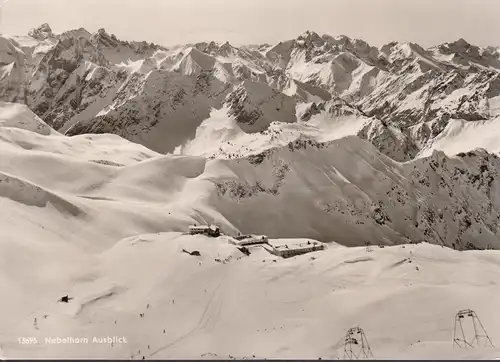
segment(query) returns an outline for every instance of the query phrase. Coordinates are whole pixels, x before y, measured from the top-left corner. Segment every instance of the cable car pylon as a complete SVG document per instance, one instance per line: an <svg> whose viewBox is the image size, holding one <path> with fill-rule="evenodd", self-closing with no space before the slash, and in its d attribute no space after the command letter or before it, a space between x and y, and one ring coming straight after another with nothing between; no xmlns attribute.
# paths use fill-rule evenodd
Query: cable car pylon
<svg viewBox="0 0 500 362"><path fill-rule="evenodd" d="M489 346L493 348L493 344L484 327L475 312L470 309L465 309L457 312L455 319L453 337L453 347L457 346L460 348L472 348L485 347Z"/></svg>
<svg viewBox="0 0 500 362"><path fill-rule="evenodd" d="M373 358L373 354L365 334L362 328L358 327L354 327L349 329L346 333L344 345L344 359L351 359Z"/></svg>

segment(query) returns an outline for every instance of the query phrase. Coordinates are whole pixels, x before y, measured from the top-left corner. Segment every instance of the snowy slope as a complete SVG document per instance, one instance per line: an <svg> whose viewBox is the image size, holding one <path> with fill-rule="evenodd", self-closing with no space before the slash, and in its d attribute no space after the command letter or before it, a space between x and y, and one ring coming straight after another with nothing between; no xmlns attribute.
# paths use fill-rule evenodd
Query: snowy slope
<svg viewBox="0 0 500 362"><path fill-rule="evenodd" d="M61 181L65 192L74 192L85 199L110 200L132 199L146 207L145 200L154 200L158 207L164 208L163 201L172 207L179 204L183 210L197 210L200 216L214 219L227 229L250 233L258 230L273 237L308 237L323 241L335 241L345 245L363 245L367 242L390 244L422 240L459 248L499 246L497 236L500 211L500 187L497 176L500 165L500 158L480 150L451 159L439 152L434 152L431 157L408 163L400 164L381 154L369 143L353 136L320 142L300 136L296 139L275 141L276 146L250 156L230 157L225 160L188 156L163 156L132 143L124 143L118 136L105 135L66 137L59 135L40 137L23 130L14 131L11 126L2 128L2 149L6 152L2 158L3 171L53 192ZM47 169L57 169L69 175L55 183L31 167L27 173L15 165L33 163L35 159ZM82 177L86 171L81 163L76 174L64 169L65 165L73 170L71 157L79 156L79 162L92 161L89 172L99 178L88 185ZM129 170L123 159L146 160ZM98 177L99 164L113 163L102 169L113 176ZM152 185L147 188L135 188L128 182ZM162 197L155 197L150 188L162 190ZM64 182L75 178L81 179L75 186ZM51 146L60 155L54 158L50 153ZM115 150L106 157L105 147ZM156 187L151 177L161 183Z"/></svg>
<svg viewBox="0 0 500 362"><path fill-rule="evenodd" d="M362 130L373 121L359 115L350 113L350 109L344 107L334 101L318 104L314 103L304 103L297 107L296 114L288 114L290 122L273 122L264 126L260 132L247 133L243 130L245 125L238 121L233 108L227 104L219 110L213 109L210 115L197 129L193 139L176 148L174 154L192 155L222 159L240 158L246 156L259 154L272 148L286 146L290 143L304 137L322 142L334 140L353 135L365 136ZM271 101L270 108L271 112L274 111ZM282 112L282 116L287 114Z"/></svg>
<svg viewBox="0 0 500 362"><path fill-rule="evenodd" d="M221 82L210 72L203 72L196 75L189 76L163 70L153 70L145 74L135 73L129 76L116 92L111 103L104 108L93 118L89 120L81 120L68 129L66 134L71 135L86 133L114 133L161 153L171 152L192 137L203 120L209 117L211 108L221 106L229 89L227 85Z"/></svg>
<svg viewBox="0 0 500 362"><path fill-rule="evenodd" d="M17 128L44 135L58 134L56 132L37 116L25 105L14 103L0 102L0 127L8 127Z"/></svg>
<svg viewBox="0 0 500 362"><path fill-rule="evenodd" d="M363 327L375 358L438 358L465 359L498 357L499 349L460 349L452 347L453 322L456 311L467 307L475 310L494 343L500 338L498 313L494 312L498 301L498 256L496 252L458 252L424 244L413 246L374 249L370 254L363 248L334 248L312 254L281 261L256 247L248 258L226 242L171 233L141 235L117 241L114 246L100 253L86 254L52 244L50 249L66 257L55 264L66 272L54 275L54 267L38 262L38 274L23 273L24 284L13 288L19 268L14 268L2 282L20 301L3 309L1 337L4 355L8 357L157 359L162 358L312 358L343 358L344 335L347 329L358 325ZM45 336L87 338L113 336L125 337L128 343L51 344L43 343ZM27 331L39 341L39 345L20 345L16 340L17 335ZM65 292L75 298L66 305L55 302ZM201 258L182 253L182 249L200 251ZM227 260L223 265L214 259Z"/></svg>
<svg viewBox="0 0 500 362"><path fill-rule="evenodd" d="M402 164L379 153L373 145L353 135L322 143L301 138L256 155L226 160L192 156L162 155L112 134L81 135L68 137L54 131L23 106L3 102L0 113L0 290L3 296L0 311L0 346L4 358L231 358L342 358L345 330L357 325L364 328L375 358L498 358L497 348L462 350L452 348L453 318L458 309L474 308L494 343L500 339L497 305L500 256L496 250L460 251L442 247L440 243L460 249L479 247L498 248L500 209L499 158L480 150L449 159L443 152ZM330 242L325 251L282 260L257 247L247 257L224 237L216 239L182 235L191 223L218 223L229 236L238 232L265 234L278 239L305 238ZM44 338L88 338L109 336L126 337L127 343L50 344ZM19 336L36 337L38 344L19 344ZM56 302L66 293L73 298L68 304ZM183 254L182 249L201 252L199 257ZM434 243L407 244L424 240Z"/></svg>
<svg viewBox="0 0 500 362"><path fill-rule="evenodd" d="M321 111L322 103L340 98L356 111L356 124L370 118L370 125L361 132L352 132L369 141L380 151L397 161L409 161L432 146L438 138L443 143L444 131L451 119L472 122L495 121L500 113L500 53L496 47L481 48L470 44L462 39L426 49L417 44L392 42L379 48L374 47L362 40L341 36L320 35L309 30L295 38L272 45L267 44L237 47L227 43L219 44L212 41L174 47L170 49L146 42L124 41L102 29L93 34L81 28L54 34L48 25L44 24L24 37L2 37L5 50L0 72L0 96L2 100L25 103L48 124L62 133L75 134L101 131L104 113L114 119L106 130L147 146L161 153L170 152L187 142L196 142L196 128L210 117L210 107L220 110L228 104L222 100L230 93L230 117L258 119L256 127L240 126L245 133L251 134L257 131L273 131L268 127L276 122L296 123L293 113L306 120ZM149 97L138 99L134 94L141 93L150 81L151 73L164 72L165 79L176 78L183 83L191 83L193 78L214 79L222 84L218 92L209 94L214 100L201 99L187 90L183 98L183 109L165 109L152 121L152 114L157 114L156 102L173 103L171 91L159 91L152 105ZM173 142L171 127L163 126L153 132L167 134L168 141L163 145L151 135L153 123L179 128L179 117L188 119L178 141ZM280 105L263 101L263 95L272 95ZM291 111L288 97L292 97L296 105L295 113ZM296 130L303 135L309 134L309 128L305 126ZM242 150L248 145L229 140ZM251 99L250 107L242 108L245 99ZM224 148L225 144L219 143L216 148ZM116 121L116 116L127 121ZM192 111L185 110L191 104Z"/></svg>
<svg viewBox="0 0 500 362"><path fill-rule="evenodd" d="M425 148L419 153L418 157L425 157L431 154L433 150L439 150L451 155L469 151L478 148L485 149L495 153L500 154L500 123L498 118L489 120L473 122L468 122L461 120L450 120L447 126L444 130L435 140L430 146Z"/></svg>

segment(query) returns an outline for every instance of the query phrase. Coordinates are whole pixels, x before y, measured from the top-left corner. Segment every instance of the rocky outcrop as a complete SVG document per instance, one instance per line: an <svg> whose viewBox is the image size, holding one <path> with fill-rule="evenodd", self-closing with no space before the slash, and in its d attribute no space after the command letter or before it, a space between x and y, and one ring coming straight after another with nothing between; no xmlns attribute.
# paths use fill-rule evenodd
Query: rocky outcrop
<svg viewBox="0 0 500 362"><path fill-rule="evenodd" d="M367 242L375 244L407 243L425 241L462 250L469 249L499 248L498 235L500 231L500 158L481 149L451 158L438 151L427 158L402 164L393 161L379 153L372 145L353 136L336 141L324 143L303 139L294 142L285 147L269 150L262 154L238 161L227 161L234 176L215 183L217 198L213 202L237 228L244 230L259 226L261 231L272 237L285 234L291 237L313 237L325 241L336 241L342 244L362 246ZM251 208L261 210L257 214L253 212L251 220L245 218ZM253 169L251 180L244 175L249 175L246 164Z"/></svg>
<svg viewBox="0 0 500 362"><path fill-rule="evenodd" d="M46 40L51 38L55 38L55 34L52 31L51 27L46 23L43 24L37 28L31 29L28 33L29 36L37 40L42 40L40 41Z"/></svg>
<svg viewBox="0 0 500 362"><path fill-rule="evenodd" d="M249 133L253 133L260 132L268 128L271 122L282 122L287 123L296 122L295 108L296 106L295 100L278 91L273 89L265 83L258 83L249 81L245 81L227 96L225 103L229 110L229 115L234 116L242 130Z"/></svg>
<svg viewBox="0 0 500 362"><path fill-rule="evenodd" d="M113 98L112 103L91 120L78 122L68 130L67 135L75 135L83 133L114 133L159 152L170 152L194 136L197 128L204 119L208 118L213 107L221 107L225 96L228 92L228 85L217 80L211 72L203 72L195 76L187 76L167 71L157 70L144 75L136 73L129 77Z"/></svg>
<svg viewBox="0 0 500 362"><path fill-rule="evenodd" d="M429 148L436 137L446 129L450 119L478 122L495 119L500 115L500 109L497 105L500 94L500 50L493 47L481 48L460 40L425 49L417 44L392 42L377 49L362 40L341 36L322 35L308 31L295 38L272 46L266 45L239 47L226 43L204 42L169 50L148 42L123 41L101 29L92 34L82 28L54 35L49 25L45 24L29 33L40 44L21 50L15 43L1 56L3 76L0 86L1 100L26 103L41 118L56 129L73 134L105 129L138 140L141 132L150 132L151 124L169 122L157 115L175 113L177 120L180 105L196 104L186 115L190 129L209 113L208 108L226 106L243 131L250 133L262 132L273 122L294 123L299 119L306 122L323 111L330 122L346 116L371 119L358 135L374 144L381 152L398 161L409 161L424 148ZM175 110L159 114L157 105L147 114L150 104L140 104L136 94L145 94L148 74L157 70L185 77L194 85L191 91L173 97ZM112 127L103 127L118 109L128 109L126 118L138 126L133 135L119 128L120 121ZM202 100L213 79L224 84L210 92L210 101ZM164 93L154 90L155 98ZM166 98L161 104L171 103Z"/></svg>

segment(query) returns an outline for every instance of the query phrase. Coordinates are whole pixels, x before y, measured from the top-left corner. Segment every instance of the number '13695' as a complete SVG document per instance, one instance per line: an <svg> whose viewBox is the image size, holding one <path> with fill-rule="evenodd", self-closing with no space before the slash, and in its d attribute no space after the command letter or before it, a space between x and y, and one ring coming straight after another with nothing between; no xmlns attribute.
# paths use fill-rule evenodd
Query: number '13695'
<svg viewBox="0 0 500 362"><path fill-rule="evenodd" d="M37 344L38 342L36 337L21 337L19 338L18 339L18 343L21 344Z"/></svg>

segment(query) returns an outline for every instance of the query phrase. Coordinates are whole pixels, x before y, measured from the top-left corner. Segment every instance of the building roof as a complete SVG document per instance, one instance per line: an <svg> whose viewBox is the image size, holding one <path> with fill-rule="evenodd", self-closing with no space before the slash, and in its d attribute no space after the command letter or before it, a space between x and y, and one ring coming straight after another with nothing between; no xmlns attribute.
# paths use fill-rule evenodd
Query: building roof
<svg viewBox="0 0 500 362"><path fill-rule="evenodd" d="M219 229L219 226L213 224L211 225L192 225L188 227L191 229L212 229L214 230Z"/></svg>
<svg viewBox="0 0 500 362"><path fill-rule="evenodd" d="M251 235L240 235L233 238L237 240L242 240L254 237Z"/></svg>
<svg viewBox="0 0 500 362"><path fill-rule="evenodd" d="M239 245L253 244L262 243L267 243L267 236L263 235L240 235L242 236L238 236L231 238L234 240L230 241L234 244Z"/></svg>
<svg viewBox="0 0 500 362"><path fill-rule="evenodd" d="M188 227L191 229L195 229L202 230L209 229L210 227L206 225L192 225Z"/></svg>
<svg viewBox="0 0 500 362"><path fill-rule="evenodd" d="M263 235L258 235L248 234L246 235L242 235L234 237L234 239L239 240L253 239L258 240L267 239L267 236Z"/></svg>
<svg viewBox="0 0 500 362"><path fill-rule="evenodd" d="M318 247L323 247L323 243L317 241L313 241L309 243L306 242L302 243L291 244L277 245L273 246L274 249L278 251L288 251L286 250L293 251L297 251L304 250L309 248Z"/></svg>

